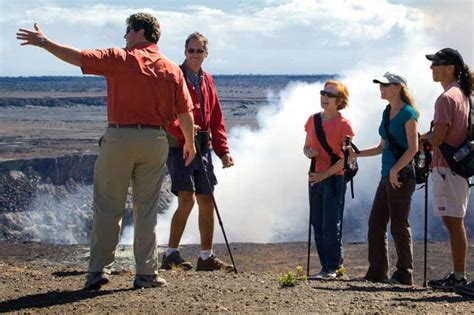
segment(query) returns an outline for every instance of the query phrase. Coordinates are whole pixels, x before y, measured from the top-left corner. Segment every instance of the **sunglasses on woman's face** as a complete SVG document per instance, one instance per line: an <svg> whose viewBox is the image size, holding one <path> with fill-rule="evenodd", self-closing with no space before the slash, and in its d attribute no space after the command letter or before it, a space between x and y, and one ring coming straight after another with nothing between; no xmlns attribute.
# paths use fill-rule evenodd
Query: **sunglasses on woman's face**
<svg viewBox="0 0 474 315"><path fill-rule="evenodd" d="M386 88L392 85L392 83L380 83L380 85Z"/></svg>
<svg viewBox="0 0 474 315"><path fill-rule="evenodd" d="M335 94L334 93L323 90L321 90L320 93L321 96L326 96L330 98L336 98L339 96Z"/></svg>
<svg viewBox="0 0 474 315"><path fill-rule="evenodd" d="M203 51L205 50L201 49L188 48L187 51L190 54L195 54L193 53L202 54L205 52Z"/></svg>

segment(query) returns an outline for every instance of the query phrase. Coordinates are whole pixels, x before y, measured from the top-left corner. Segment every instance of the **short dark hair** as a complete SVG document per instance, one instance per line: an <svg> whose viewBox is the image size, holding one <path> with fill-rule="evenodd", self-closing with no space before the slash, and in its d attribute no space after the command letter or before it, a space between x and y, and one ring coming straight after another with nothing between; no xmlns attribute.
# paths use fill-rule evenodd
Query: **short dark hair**
<svg viewBox="0 0 474 315"><path fill-rule="evenodd" d="M208 40L204 35L199 32L194 32L188 36L185 42L185 49L187 49L190 41L193 40L197 40L201 42L206 53L208 52Z"/></svg>
<svg viewBox="0 0 474 315"><path fill-rule="evenodd" d="M161 34L160 25L158 21L155 17L150 14L146 13L137 13L129 16L126 21L126 24L130 24L134 31L139 31L140 29L144 29L144 36L148 41L156 44L159 39Z"/></svg>

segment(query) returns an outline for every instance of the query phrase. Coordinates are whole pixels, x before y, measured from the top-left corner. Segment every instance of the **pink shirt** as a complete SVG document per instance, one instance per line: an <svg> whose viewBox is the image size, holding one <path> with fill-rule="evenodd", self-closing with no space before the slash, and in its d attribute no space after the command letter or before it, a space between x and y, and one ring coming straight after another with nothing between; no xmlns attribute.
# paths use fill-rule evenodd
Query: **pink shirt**
<svg viewBox="0 0 474 315"><path fill-rule="evenodd" d="M337 116L329 120L322 122L322 127L325 133L326 139L333 152L341 158L343 158L343 153L341 149L346 136L353 137L354 135L350 122L339 113L338 112ZM316 149L319 154L316 159L316 172L321 172L327 169L331 166L331 160L329 155L320 143L316 136L314 122L314 115L311 115L305 125L305 130L309 136L311 148ZM344 171L342 170L335 174L339 175L343 175Z"/></svg>
<svg viewBox="0 0 474 315"><path fill-rule="evenodd" d="M468 128L469 104L469 99L465 96L457 82L452 82L437 99L435 104L434 123L448 124L448 129L445 137L444 142L452 146L457 147L461 145L467 136ZM448 165L438 148L434 148L432 166L435 167L448 167Z"/></svg>

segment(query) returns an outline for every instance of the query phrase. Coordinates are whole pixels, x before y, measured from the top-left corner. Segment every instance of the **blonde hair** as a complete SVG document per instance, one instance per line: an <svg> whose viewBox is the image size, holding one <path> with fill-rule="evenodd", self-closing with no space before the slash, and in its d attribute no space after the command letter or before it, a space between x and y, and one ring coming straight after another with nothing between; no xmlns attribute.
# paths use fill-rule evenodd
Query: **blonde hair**
<svg viewBox="0 0 474 315"><path fill-rule="evenodd" d="M405 103L409 105L415 110L417 118L421 117L420 116L420 112L414 101L414 100L408 88L405 84L401 83L399 84L401 85L400 94L401 100Z"/></svg>
<svg viewBox="0 0 474 315"><path fill-rule="evenodd" d="M338 81L334 80L329 80L325 82L324 87L328 85L335 85L337 89L338 93L338 98L342 101L340 102L342 103L338 104L337 109L338 111L348 107L349 98L349 94L348 89L344 84Z"/></svg>

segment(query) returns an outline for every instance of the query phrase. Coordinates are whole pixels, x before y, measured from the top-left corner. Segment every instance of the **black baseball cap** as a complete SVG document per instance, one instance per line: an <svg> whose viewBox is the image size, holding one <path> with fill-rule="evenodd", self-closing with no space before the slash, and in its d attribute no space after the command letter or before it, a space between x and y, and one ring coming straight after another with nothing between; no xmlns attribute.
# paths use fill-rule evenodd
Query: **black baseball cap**
<svg viewBox="0 0 474 315"><path fill-rule="evenodd" d="M438 65L464 65L464 63L463 59L461 55L456 49L449 48L445 48L440 50L434 54L429 54L425 55L427 59Z"/></svg>

